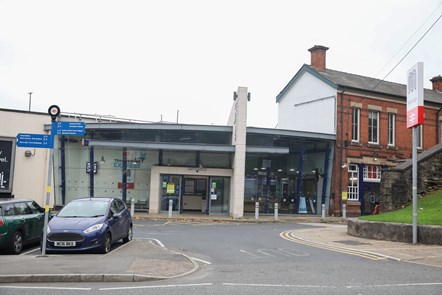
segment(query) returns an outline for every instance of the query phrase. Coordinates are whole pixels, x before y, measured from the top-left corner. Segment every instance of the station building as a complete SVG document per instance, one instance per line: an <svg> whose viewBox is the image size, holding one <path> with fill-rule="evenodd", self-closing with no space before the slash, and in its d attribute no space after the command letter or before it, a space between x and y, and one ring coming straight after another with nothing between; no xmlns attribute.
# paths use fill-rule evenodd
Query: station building
<svg viewBox="0 0 442 295"><path fill-rule="evenodd" d="M321 205L325 204L328 209L335 135L289 130L246 127L247 108L250 98L247 88L240 86L234 96L231 114L227 126L150 123L62 113L58 121L86 121L86 133L82 136L54 136L53 189L51 193L51 206L61 206L77 198L108 196L120 198L129 204L134 200L136 209L153 213L167 211L171 199L175 213L198 212L202 214L224 214L236 218L242 217L245 212L254 212L257 202L261 213L272 213L277 202L280 214L321 214ZM2 192L3 197L10 195L31 198L44 205L45 200L49 151L44 149L15 146L17 133L50 133L51 123L49 114L2 109L0 113L4 125L0 140L2 147L10 146L14 154L9 167L1 167L11 180Z"/></svg>

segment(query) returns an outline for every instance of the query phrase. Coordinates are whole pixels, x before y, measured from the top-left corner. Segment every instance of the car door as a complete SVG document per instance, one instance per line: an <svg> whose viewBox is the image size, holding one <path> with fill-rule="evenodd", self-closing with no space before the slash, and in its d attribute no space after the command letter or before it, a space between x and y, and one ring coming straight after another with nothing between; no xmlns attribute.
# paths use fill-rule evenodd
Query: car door
<svg viewBox="0 0 442 295"><path fill-rule="evenodd" d="M35 201L30 201L25 203L28 205L32 212L32 216L29 216L30 219L32 219L31 235L33 239L35 239L40 238L43 231L44 223L44 215L45 217L44 209L39 206Z"/></svg>
<svg viewBox="0 0 442 295"><path fill-rule="evenodd" d="M16 202L15 204L14 202L15 217L16 221L19 225L20 228L22 228L22 232L25 244L29 240L34 238L33 234L34 230L34 221L32 211L27 205L25 202Z"/></svg>
<svg viewBox="0 0 442 295"><path fill-rule="evenodd" d="M123 201L119 199L116 199L117 203L120 216L121 214L122 220L122 237L124 237L126 236L131 223L131 217L130 212L127 208L127 207Z"/></svg>
<svg viewBox="0 0 442 295"><path fill-rule="evenodd" d="M109 225L111 228L112 235L113 237L113 241L118 241L116 240L122 239L121 238L123 234L123 228L122 230L123 224L123 219L120 212L119 211L117 200L116 199L112 201L110 209L111 215L112 215L109 221Z"/></svg>

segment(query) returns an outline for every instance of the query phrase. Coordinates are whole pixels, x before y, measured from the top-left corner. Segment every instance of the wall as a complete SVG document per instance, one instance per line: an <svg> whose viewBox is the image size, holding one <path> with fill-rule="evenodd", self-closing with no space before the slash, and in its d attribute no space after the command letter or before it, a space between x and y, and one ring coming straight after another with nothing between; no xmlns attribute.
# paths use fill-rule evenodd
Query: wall
<svg viewBox="0 0 442 295"><path fill-rule="evenodd" d="M345 90L343 95L341 95L342 90L338 89L337 112L338 117L337 124L337 137L335 154L334 173L332 193L335 197L331 205L332 214L338 215L341 209L341 192L347 190L348 180L348 163L358 164L362 163L366 165L376 165L386 167L394 167L406 159L411 158L411 130L406 127L406 103L405 98L374 95L370 95L352 90ZM427 149L435 145L437 141L436 134L436 121L437 109L430 106L425 106L425 124L423 130L423 139L424 149ZM368 143L368 109L375 109L380 111L379 136L379 144L372 144ZM360 142L352 142L351 126L352 122L352 109L355 105L361 109L360 118ZM396 113L396 127L395 146L388 146L388 113ZM348 216L356 216L360 215L360 202L352 202L347 205L347 210ZM399 180L394 186L401 186ZM347 164L347 168L341 168L343 164ZM384 172L382 172L382 179L385 179Z"/></svg>
<svg viewBox="0 0 442 295"><path fill-rule="evenodd" d="M47 162L49 155L49 149L39 149L16 147L12 194L17 198L29 198L36 201L41 205L44 205L46 197L47 175ZM50 124L51 119L48 114L20 111L6 111L0 110L0 136L5 137L17 138L18 133L45 134L44 127L45 124ZM29 157L25 157L25 150L30 150L34 156ZM51 196L51 201L54 199Z"/></svg>
<svg viewBox="0 0 442 295"><path fill-rule="evenodd" d="M412 243L413 234L411 229L413 229L411 224L394 223L389 223L366 221L354 219L349 219L348 222L347 233L352 236L370 239L383 240L398 242ZM418 234L417 239L418 243L425 244L429 244L442 245L442 226L419 225L417 231Z"/></svg>
<svg viewBox="0 0 442 295"><path fill-rule="evenodd" d="M412 199L412 160L410 159L396 167L382 171L381 188L381 211L390 211L402 208L404 206L410 203ZM417 191L418 195L428 194L436 191L442 189L442 144L438 144L432 148L418 155L418 168Z"/></svg>
<svg viewBox="0 0 442 295"><path fill-rule="evenodd" d="M278 103L278 129L283 129L332 134L336 134L335 127L336 94L336 90L312 75L305 71L291 88Z"/></svg>

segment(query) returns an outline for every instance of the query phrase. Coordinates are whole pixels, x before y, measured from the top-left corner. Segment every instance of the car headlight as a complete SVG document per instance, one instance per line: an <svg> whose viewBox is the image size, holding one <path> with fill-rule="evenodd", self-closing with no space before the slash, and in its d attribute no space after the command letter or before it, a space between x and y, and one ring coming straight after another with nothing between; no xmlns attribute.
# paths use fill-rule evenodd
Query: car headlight
<svg viewBox="0 0 442 295"><path fill-rule="evenodd" d="M103 226L104 225L102 222L101 224L97 224L92 226L85 230L83 232L87 234L89 233L93 233L92 232L100 230Z"/></svg>
<svg viewBox="0 0 442 295"><path fill-rule="evenodd" d="M50 233L51 231L49 225L47 227L47 233Z"/></svg>

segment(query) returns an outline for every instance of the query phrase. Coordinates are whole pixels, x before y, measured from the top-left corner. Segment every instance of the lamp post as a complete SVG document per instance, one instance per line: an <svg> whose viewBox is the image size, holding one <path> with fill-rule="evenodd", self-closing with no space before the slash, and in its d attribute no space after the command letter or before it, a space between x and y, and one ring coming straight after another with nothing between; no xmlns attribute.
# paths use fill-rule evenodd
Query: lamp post
<svg viewBox="0 0 442 295"><path fill-rule="evenodd" d="M28 95L29 93L29 111L31 111L31 97L33 92L29 92Z"/></svg>

